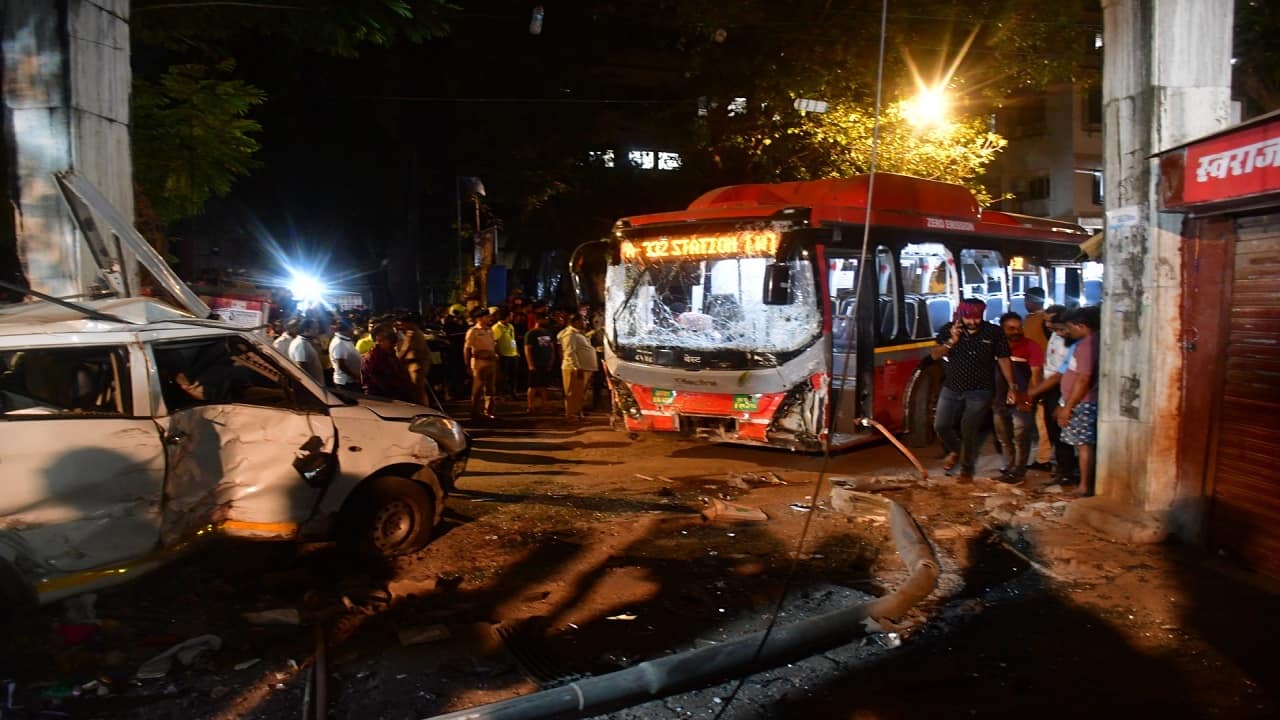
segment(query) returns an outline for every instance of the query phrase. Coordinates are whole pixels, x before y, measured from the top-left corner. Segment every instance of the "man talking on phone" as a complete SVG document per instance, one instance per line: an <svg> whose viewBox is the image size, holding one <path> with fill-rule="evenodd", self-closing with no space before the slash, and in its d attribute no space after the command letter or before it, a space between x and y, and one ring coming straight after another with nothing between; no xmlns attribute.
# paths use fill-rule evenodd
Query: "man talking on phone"
<svg viewBox="0 0 1280 720"><path fill-rule="evenodd" d="M1010 388L1015 387L1007 338L1001 328L984 320L986 305L982 300L966 299L961 301L953 321L943 326L936 337L937 344L930 352L932 358L943 362L945 378L936 408L935 429L947 453L943 468L949 475L959 466L958 482L972 482L980 435L986 415L990 413L997 368ZM1009 404L1016 403L1015 394L1011 391L1006 399ZM957 420L961 431L956 433Z"/></svg>

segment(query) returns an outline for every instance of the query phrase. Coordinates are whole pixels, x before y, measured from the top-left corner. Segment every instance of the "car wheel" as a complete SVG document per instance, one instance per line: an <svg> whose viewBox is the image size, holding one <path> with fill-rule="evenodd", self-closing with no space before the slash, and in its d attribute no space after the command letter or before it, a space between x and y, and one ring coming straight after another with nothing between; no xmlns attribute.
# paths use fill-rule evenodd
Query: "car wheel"
<svg viewBox="0 0 1280 720"><path fill-rule="evenodd" d="M401 476L382 476L369 482L351 507L346 522L345 542L360 555L390 557L412 553L425 547L430 540L436 525L436 501L430 490L419 483Z"/></svg>

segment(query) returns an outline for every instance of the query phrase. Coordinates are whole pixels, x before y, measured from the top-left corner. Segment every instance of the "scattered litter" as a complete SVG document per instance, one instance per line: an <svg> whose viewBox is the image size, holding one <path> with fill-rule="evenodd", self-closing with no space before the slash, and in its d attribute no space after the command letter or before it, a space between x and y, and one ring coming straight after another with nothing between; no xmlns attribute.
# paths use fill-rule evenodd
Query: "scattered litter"
<svg viewBox="0 0 1280 720"><path fill-rule="evenodd" d="M1009 495L993 495L985 499L984 504L984 509L989 510L994 510L1017 502L1016 497Z"/></svg>
<svg viewBox="0 0 1280 720"><path fill-rule="evenodd" d="M634 477L641 480L650 482L655 481L656 478L647 475L636 473Z"/></svg>
<svg viewBox="0 0 1280 720"><path fill-rule="evenodd" d="M450 637L450 632L447 626L440 624L426 626L414 627L402 629L397 633L399 641L402 646L409 646L442 640Z"/></svg>
<svg viewBox="0 0 1280 720"><path fill-rule="evenodd" d="M743 489L747 489L753 486L770 485L788 485L776 473L770 471L762 473L730 473L728 483L730 486Z"/></svg>
<svg viewBox="0 0 1280 720"><path fill-rule="evenodd" d="M625 614L621 614L607 617L606 620L627 621L631 621L637 619L637 615L624 613Z"/></svg>
<svg viewBox="0 0 1280 720"><path fill-rule="evenodd" d="M668 477L660 475L656 477L661 481L665 483L675 483L673 482L675 481Z"/></svg>
<svg viewBox="0 0 1280 720"><path fill-rule="evenodd" d="M890 632L882 634L876 636L877 640L886 648L891 649L899 647L902 643L900 634L896 632Z"/></svg>
<svg viewBox="0 0 1280 720"><path fill-rule="evenodd" d="M730 522L765 522L769 519L767 514L758 508L729 502L716 498L706 499L707 506L701 513L704 520L711 522L717 521Z"/></svg>
<svg viewBox="0 0 1280 720"><path fill-rule="evenodd" d="M174 658L183 666L191 666L201 655L221 649L222 639L217 635L208 634L189 639L171 647L167 650L142 664L136 674L137 679L153 679L163 677L172 669Z"/></svg>
<svg viewBox="0 0 1280 720"><path fill-rule="evenodd" d="M301 621L300 612L295 608L279 608L260 611L242 613L243 618L251 624L260 625L299 625Z"/></svg>
<svg viewBox="0 0 1280 720"><path fill-rule="evenodd" d="M259 663L262 660L259 658L254 658L234 664L233 668L234 670L238 671L250 668Z"/></svg>
<svg viewBox="0 0 1280 720"><path fill-rule="evenodd" d="M1051 494L1058 494L1063 492L1061 485L1057 484L1051 484L1040 489L1041 492Z"/></svg>
<svg viewBox="0 0 1280 720"><path fill-rule="evenodd" d="M808 512L812 510L812 506L807 503L792 503L789 507L793 510L804 512Z"/></svg>
<svg viewBox="0 0 1280 720"><path fill-rule="evenodd" d="M906 478L899 476L859 476L853 477L843 476L831 478L832 486L862 492L878 492L911 488L917 484L914 478Z"/></svg>

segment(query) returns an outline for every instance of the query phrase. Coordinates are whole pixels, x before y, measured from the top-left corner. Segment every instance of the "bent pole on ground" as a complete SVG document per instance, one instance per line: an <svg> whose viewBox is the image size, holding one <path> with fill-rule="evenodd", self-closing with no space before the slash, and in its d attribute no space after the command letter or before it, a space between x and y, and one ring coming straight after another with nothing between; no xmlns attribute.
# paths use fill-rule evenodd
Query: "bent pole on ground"
<svg viewBox="0 0 1280 720"><path fill-rule="evenodd" d="M934 590L940 570L932 548L912 516L897 503L879 496L860 493L867 501L886 505L895 548L910 572L908 579L895 591L865 603L791 624L776 626L761 645L764 631L729 642L646 661L629 668L510 699L437 716L429 720L534 720L589 716L707 686L760 671L837 647L867 634L866 618L899 618Z"/></svg>
<svg viewBox="0 0 1280 720"><path fill-rule="evenodd" d="M928 478L928 473L922 464L914 454L896 437L882 425L873 419L869 418L862 418L858 421L865 426L870 426L875 428L891 442L915 467L920 472L922 482L927 482Z"/></svg>

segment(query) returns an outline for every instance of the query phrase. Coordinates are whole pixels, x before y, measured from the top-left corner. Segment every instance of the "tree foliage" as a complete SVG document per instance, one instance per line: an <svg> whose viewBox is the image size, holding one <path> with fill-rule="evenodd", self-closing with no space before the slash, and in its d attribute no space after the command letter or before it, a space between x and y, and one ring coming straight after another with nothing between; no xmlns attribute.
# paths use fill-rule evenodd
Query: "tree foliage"
<svg viewBox="0 0 1280 720"><path fill-rule="evenodd" d="M708 0L680 1L671 8L686 29L681 41L690 55L690 83L705 98L709 111L696 125L700 147L722 174L737 181L768 181L831 176L866 170L870 119L875 105L880 34L878 6L810 0L783 3L749 0L731 5ZM985 190L974 180L1005 144L986 130L982 116L1016 93L1081 79L1081 61L1100 25L1087 24L1082 0L1045 3L1035 0L978 0L961 4L944 0L921 0L910 4L894 3L887 21L883 94L886 100L879 167L964 183L985 198ZM903 121L898 101L914 94L920 85L944 85L961 103L946 137L919 134ZM827 115L803 114L792 108L798 97L826 101L832 109ZM729 103L735 98L746 98L745 112Z"/></svg>
<svg viewBox="0 0 1280 720"><path fill-rule="evenodd" d="M200 213L208 199L227 195L236 179L247 174L259 164L252 156L260 148L255 136L262 126L247 114L265 100L265 94L253 85L229 77L235 66L231 60L213 66L190 64L170 66L155 83L135 78L132 100L135 178L146 194L160 220L168 222Z"/></svg>
<svg viewBox="0 0 1280 720"><path fill-rule="evenodd" d="M1004 138L988 129L983 119L972 118L919 129L908 120L903 100L888 106L881 115L878 143L874 151L877 170L965 185L975 192L980 202L989 203L992 198L978 180L984 169L1008 143ZM807 135L810 143L821 149L820 160L813 169L817 177L841 177L870 171L872 163L875 122L874 112L862 106L840 106L820 115L810 115L808 127L792 131Z"/></svg>

